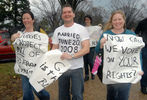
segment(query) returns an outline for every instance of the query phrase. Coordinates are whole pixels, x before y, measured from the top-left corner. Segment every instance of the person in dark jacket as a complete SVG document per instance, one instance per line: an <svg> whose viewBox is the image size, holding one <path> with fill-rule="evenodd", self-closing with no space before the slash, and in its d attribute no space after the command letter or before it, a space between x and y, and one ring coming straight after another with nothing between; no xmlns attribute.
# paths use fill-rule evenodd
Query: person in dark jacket
<svg viewBox="0 0 147 100"><path fill-rule="evenodd" d="M142 37L144 42L145 42L145 46L142 50L142 55L143 63L143 67L144 75L142 76L141 83L141 91L143 94L147 94L147 18L143 19L143 20L139 22L138 26L136 28L135 33Z"/></svg>
<svg viewBox="0 0 147 100"><path fill-rule="evenodd" d="M95 51L95 47L97 43L97 41L98 41L100 36L101 36L102 31L100 26L97 25L95 26L92 25L92 17L88 15L84 17L85 27L87 30L89 34L88 34L90 38L90 52L82 57L84 57L84 64L85 72L85 76L84 80L85 82L89 80L89 70L90 68L91 78L93 81L95 77L92 73L92 70L94 61L93 60Z"/></svg>

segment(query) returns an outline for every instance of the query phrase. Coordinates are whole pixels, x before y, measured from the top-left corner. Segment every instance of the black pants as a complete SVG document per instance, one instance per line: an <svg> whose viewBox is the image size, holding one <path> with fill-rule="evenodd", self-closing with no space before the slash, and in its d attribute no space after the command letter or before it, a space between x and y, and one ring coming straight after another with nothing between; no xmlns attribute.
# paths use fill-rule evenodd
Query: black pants
<svg viewBox="0 0 147 100"><path fill-rule="evenodd" d="M94 60L93 61L95 51L95 47L91 47L93 48L90 48L90 52L88 54L84 55L84 65L85 71L85 75L89 75L89 67L87 66L90 66L90 73L92 71Z"/></svg>

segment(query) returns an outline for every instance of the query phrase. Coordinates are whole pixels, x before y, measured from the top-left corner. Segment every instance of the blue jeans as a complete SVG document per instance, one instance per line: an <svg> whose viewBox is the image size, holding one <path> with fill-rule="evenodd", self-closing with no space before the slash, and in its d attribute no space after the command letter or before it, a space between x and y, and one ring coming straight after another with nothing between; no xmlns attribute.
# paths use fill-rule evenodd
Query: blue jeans
<svg viewBox="0 0 147 100"><path fill-rule="evenodd" d="M89 70L88 66L90 66L90 73L92 70L94 61L93 60L95 51L95 47L91 47L93 48L90 48L90 52L82 57L84 57L84 65L85 71L85 75L89 75Z"/></svg>
<svg viewBox="0 0 147 100"><path fill-rule="evenodd" d="M46 90L42 90L39 92L36 91L30 83L28 78L25 76L21 75L22 82L23 94L23 100L34 100L34 98L33 91L35 93L37 97L41 100L50 100L50 96L48 92Z"/></svg>
<svg viewBox="0 0 147 100"><path fill-rule="evenodd" d="M83 74L83 70L82 68L78 68L80 69L69 70L62 75L59 79L58 82L59 80L59 100L71 100L70 94L71 95L72 93L72 100L83 100L84 84ZM70 86L70 83L71 81L72 86ZM71 91L70 88L70 87L71 87Z"/></svg>
<svg viewBox="0 0 147 100"><path fill-rule="evenodd" d="M142 76L141 83L141 87L147 87L147 46L146 44L146 48L145 46L142 50L142 54L143 66L144 75Z"/></svg>
<svg viewBox="0 0 147 100"><path fill-rule="evenodd" d="M130 89L131 85L131 83L119 83L117 84L111 84L107 85L107 100L128 100L129 96Z"/></svg>

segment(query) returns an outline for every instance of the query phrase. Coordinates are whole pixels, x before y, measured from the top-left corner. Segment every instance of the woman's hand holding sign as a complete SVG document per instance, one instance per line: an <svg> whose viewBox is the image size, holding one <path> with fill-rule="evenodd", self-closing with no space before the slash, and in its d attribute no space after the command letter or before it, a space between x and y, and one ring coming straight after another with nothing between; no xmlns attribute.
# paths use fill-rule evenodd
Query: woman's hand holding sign
<svg viewBox="0 0 147 100"><path fill-rule="evenodd" d="M100 42L100 48L102 49L106 41L105 37L104 39L103 37Z"/></svg>
<svg viewBox="0 0 147 100"><path fill-rule="evenodd" d="M15 33L17 34L13 34L11 37L11 41L15 41L19 36L20 38L20 33Z"/></svg>
<svg viewBox="0 0 147 100"><path fill-rule="evenodd" d="M142 71L138 72L138 74L142 76L144 73L145 72Z"/></svg>

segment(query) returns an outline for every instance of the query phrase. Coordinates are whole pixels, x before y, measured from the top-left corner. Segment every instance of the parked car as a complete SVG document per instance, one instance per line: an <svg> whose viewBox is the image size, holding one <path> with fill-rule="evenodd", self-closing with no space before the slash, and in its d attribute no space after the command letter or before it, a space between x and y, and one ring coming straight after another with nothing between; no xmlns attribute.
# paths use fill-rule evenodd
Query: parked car
<svg viewBox="0 0 147 100"><path fill-rule="evenodd" d="M0 31L0 61L13 60L15 60L15 53L12 48L11 44L10 37L9 33L6 31Z"/></svg>

